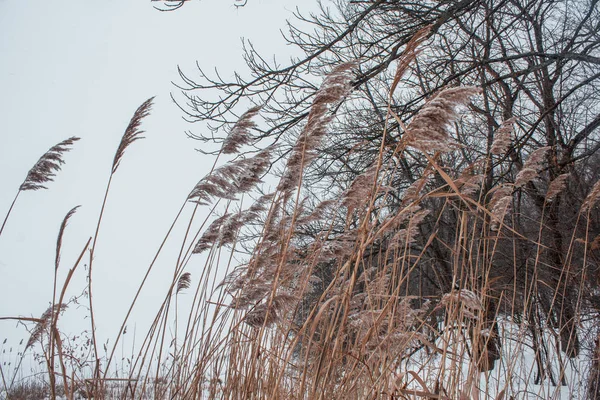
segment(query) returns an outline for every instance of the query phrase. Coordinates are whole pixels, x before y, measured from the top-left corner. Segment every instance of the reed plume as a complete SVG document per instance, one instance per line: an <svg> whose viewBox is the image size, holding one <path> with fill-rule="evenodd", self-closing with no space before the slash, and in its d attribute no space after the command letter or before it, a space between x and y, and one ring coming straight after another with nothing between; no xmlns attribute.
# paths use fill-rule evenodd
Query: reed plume
<svg viewBox="0 0 600 400"><path fill-rule="evenodd" d="M21 191L47 189L47 187L43 185L52 181L56 175L56 172L60 171L62 165L66 162L61 158L64 153L70 151L71 147L77 141L81 139L77 137L71 137L50 148L37 162L29 171L24 181L21 185L19 189Z"/></svg>
<svg viewBox="0 0 600 400"><path fill-rule="evenodd" d="M389 91L390 98L394 93L401 79L409 68L409 67L416 58L419 52L418 48L427 38L433 26L429 25L417 31L406 45L402 55L398 60L397 66L390 90Z"/></svg>
<svg viewBox="0 0 600 400"><path fill-rule="evenodd" d="M448 128L449 124L453 122L458 116L457 108L467 104L472 96L480 93L481 89L474 87L456 87L454 88L444 88L426 102L408 125L404 134L404 139L407 144L424 152L441 151L448 151L452 143Z"/></svg>
<svg viewBox="0 0 600 400"><path fill-rule="evenodd" d="M348 95L352 89L351 81L354 75L353 70L356 66L356 62L346 62L335 67L324 80L320 88L315 94L307 120L306 124L295 145L287 162L286 170L277 189L283 192L287 192L295 188L305 167L316 158L316 149L321 142L334 115L332 108Z"/></svg>
<svg viewBox="0 0 600 400"><path fill-rule="evenodd" d="M194 247L193 253L197 254L210 249L213 245L220 247L234 243L238 231L245 225L255 220L258 216L260 211L264 211L264 207L261 209L254 204L250 209L241 211L237 213L233 214L228 213L214 220L205 231Z"/></svg>
<svg viewBox="0 0 600 400"><path fill-rule="evenodd" d="M71 137L50 148L36 163L29 171L25 179L19 188L6 214L0 229L0 235L2 234L14 206L21 192L31 190L48 189L44 184L52 181L65 162L62 158L64 153L70 151L71 147L76 141L81 139L77 137Z"/></svg>
<svg viewBox="0 0 600 400"><path fill-rule="evenodd" d="M269 167L273 148L267 148L251 158L242 158L218 168L201 180L193 189L188 196L188 201L195 202L201 205L210 204L214 198L219 198L235 200L237 194L245 193L254 188L257 184L261 182L262 177Z"/></svg>
<svg viewBox="0 0 600 400"><path fill-rule="evenodd" d="M497 130L494 136L494 140L491 147L490 152L491 154L495 154L497 155L505 153L512 143L512 133L514 129L514 124L517 118L511 118L504 121Z"/></svg>
<svg viewBox="0 0 600 400"><path fill-rule="evenodd" d="M553 201L567 186L567 181L570 176L569 172L564 174L560 175L553 180L549 185L546 194L546 201L549 202Z"/></svg>
<svg viewBox="0 0 600 400"><path fill-rule="evenodd" d="M154 97L151 97L139 106L135 112L128 125L122 138L117 150L113 161L112 172L114 174L118 168L127 147L136 141L143 138L141 134L145 133L139 129L142 120L150 113L153 103Z"/></svg>
<svg viewBox="0 0 600 400"><path fill-rule="evenodd" d="M513 189L512 185L505 184L496 187L490 191L492 195L490 202L490 210L492 218L490 227L493 231L498 230L500 224L503 220L506 213L507 213L511 206Z"/></svg>
<svg viewBox="0 0 600 400"><path fill-rule="evenodd" d="M454 290L443 295L439 305L452 307L458 305L465 317L475 319L479 318L480 314L484 309L483 304L479 296L471 290L462 288L464 289Z"/></svg>
<svg viewBox="0 0 600 400"><path fill-rule="evenodd" d="M408 222L408 227L401 229L393 236L392 241L392 246L396 248L403 249L407 246L411 245L415 242L417 237L419 233L419 226L431 212L428 210L418 210L419 206L415 206L414 214Z"/></svg>
<svg viewBox="0 0 600 400"><path fill-rule="evenodd" d="M586 197L583 203L581 208L582 212L586 212L591 210L595 205L600 197L600 180L594 184L594 185L589 193Z"/></svg>
<svg viewBox="0 0 600 400"><path fill-rule="evenodd" d="M531 153L520 172L517 175L515 182L515 187L521 187L523 186L538 176L539 171L541 170L545 161L546 156L551 147L547 146L536 149L536 150Z"/></svg>
<svg viewBox="0 0 600 400"><path fill-rule="evenodd" d="M357 176L348 189L342 197L342 205L346 207L350 215L357 207L365 205L365 199L369 198L375 181L377 178L377 164L375 163L361 174Z"/></svg>
<svg viewBox="0 0 600 400"><path fill-rule="evenodd" d="M189 288L191 284L191 273L187 272L185 272L179 278L177 283L176 294L179 294L181 291Z"/></svg>
<svg viewBox="0 0 600 400"><path fill-rule="evenodd" d="M459 189L461 194L468 196L475 194L480 189L484 178L484 174L472 174L472 169L467 170L462 172L460 177L455 181L455 183Z"/></svg>
<svg viewBox="0 0 600 400"><path fill-rule="evenodd" d="M63 235L69 220L75 213L80 206L79 205L74 207L67 213L62 222L60 228L57 240L56 250L55 263L55 270L57 270L59 266L60 260L60 253L62 245Z"/></svg>
<svg viewBox="0 0 600 400"><path fill-rule="evenodd" d="M193 249L193 253L196 254L202 253L202 252L211 248L213 244L217 242L218 239L221 232L221 227L227 219L232 215L228 213L214 220L208 227L198 241Z"/></svg>
<svg viewBox="0 0 600 400"><path fill-rule="evenodd" d="M56 304L50 307L42 314L33 330L32 331L29 339L25 347L24 351L40 340L45 333L47 333L49 323L51 323L54 319L57 314L64 311L68 306L67 304Z"/></svg>
<svg viewBox="0 0 600 400"><path fill-rule="evenodd" d="M277 321L281 318L281 313L291 305L295 299L293 296L283 293L274 296L269 305L266 303L262 303L257 305L244 316L244 322L255 328L259 328L264 325L268 327Z"/></svg>
<svg viewBox="0 0 600 400"><path fill-rule="evenodd" d="M221 153L226 154L233 154L239 152L239 148L252 142L251 130L257 127L256 123L252 119L258 114L262 107L260 105L249 109L239 118L224 141L221 149Z"/></svg>

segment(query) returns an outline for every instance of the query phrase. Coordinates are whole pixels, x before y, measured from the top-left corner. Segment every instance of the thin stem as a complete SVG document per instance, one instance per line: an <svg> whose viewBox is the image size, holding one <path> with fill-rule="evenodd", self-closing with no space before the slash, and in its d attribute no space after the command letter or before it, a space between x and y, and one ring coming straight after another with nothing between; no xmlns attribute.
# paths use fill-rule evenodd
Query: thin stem
<svg viewBox="0 0 600 400"><path fill-rule="evenodd" d="M100 371L99 370L99 359L97 345L95 320L93 308L92 281L93 260L100 227L104 212L114 172L111 172L107 185L104 196L99 217L93 239L92 245L90 249L90 254L88 274L88 293L90 313L92 340L92 345L94 350L95 362L93 392L95 395L96 387L96 378L99 378Z"/></svg>
<svg viewBox="0 0 600 400"><path fill-rule="evenodd" d="M3 231L7 221L16 202L21 192L21 190L19 190L16 195L12 202L10 207L5 217L1 227L0 228L0 235L1 235Z"/></svg>

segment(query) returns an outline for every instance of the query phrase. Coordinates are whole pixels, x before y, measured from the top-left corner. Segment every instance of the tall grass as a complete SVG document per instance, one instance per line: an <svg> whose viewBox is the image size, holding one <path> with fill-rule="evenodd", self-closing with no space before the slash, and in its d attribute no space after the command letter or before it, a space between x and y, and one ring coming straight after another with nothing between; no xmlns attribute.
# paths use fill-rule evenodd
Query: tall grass
<svg viewBox="0 0 600 400"><path fill-rule="evenodd" d="M351 94L356 62L347 62L332 70L316 93L304 127L287 153L272 145L256 151L259 141L253 134L261 107L251 107L231 130L210 173L191 189L151 262L106 356L100 358L93 304L103 300L92 296L92 274L103 273L94 262L103 214L111 183L129 145L140 137L142 120L150 111L152 99L145 102L134 114L115 156L96 228L61 287L54 278L52 306L39 318L1 317L35 324L24 350L43 355L47 372L45 382L50 397L140 398L419 399L485 399L582 397L598 398L598 306L589 302L591 264L588 259L600 246L590 224L600 192L598 182L580 203L579 218L564 249L548 249L544 215L529 214L529 226L536 225L538 231L525 235L517 226L523 212L520 192L543 173L549 148L541 147L531 152L511 183L499 183L485 192L483 172L514 145L510 139L514 120L508 120L499 128L489 153L459 170L444 162L446 155L461 148L453 139L452 127L482 90L471 87L447 87L426 101L412 120L404 124L389 106L383 138L390 123L400 124L405 134L393 144L383 140L374 161L342 192L321 192L312 197L302 177L317 155L340 102ZM180 248L168 289L151 325L135 349L130 366L114 377L111 368L130 317L155 262L167 242ZM66 362L65 335L60 329L60 313L69 312L64 295L86 252L89 256L88 295L91 326L90 351L85 359ZM60 156L76 138L52 148L34 167L23 190L37 188L63 163ZM398 160L416 155L426 160L421 177L401 193L393 185ZM391 100L404 72L417 55L425 30L412 40L400 61L389 95ZM0 396L17 399L28 384L13 381L17 373L0 366L2 385ZM552 180L542 201L545 210L553 207L569 185L567 174ZM185 207L193 209L182 240L174 244L171 234ZM59 270L63 234L76 208L66 215L57 240L55 271ZM279 180L273 192L261 193L261 183L274 167ZM545 253L564 250L563 265L547 265ZM525 245L533 250L523 266L516 255ZM445 248L443 263L431 256L435 246ZM209 218L196 222L198 207L209 208ZM187 308L177 301L182 292L194 299ZM567 301L566 290L576 290L576 302ZM203 260L203 267L190 269L191 260ZM217 167L220 155L235 157Z"/></svg>

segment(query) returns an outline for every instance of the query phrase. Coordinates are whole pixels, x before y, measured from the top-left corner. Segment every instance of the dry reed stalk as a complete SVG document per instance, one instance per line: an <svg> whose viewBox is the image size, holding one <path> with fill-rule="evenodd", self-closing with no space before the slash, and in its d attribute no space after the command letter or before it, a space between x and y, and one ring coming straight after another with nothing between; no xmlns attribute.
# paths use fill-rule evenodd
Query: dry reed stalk
<svg viewBox="0 0 600 400"><path fill-rule="evenodd" d="M88 283L88 297L89 303L92 344L96 365L99 368L100 362L96 337L96 328L93 301L93 268L94 254L97 248L97 242L104 213L113 177L118 169L125 153L126 149L135 141L142 139L140 135L144 132L139 129L143 118L149 115L153 102L154 97L151 97L139 106L134 113L122 137L114 157L108 181L106 187L92 243L89 254ZM101 371L97 368L95 368L92 389L92 394L96 393L98 383L100 383Z"/></svg>
<svg viewBox="0 0 600 400"><path fill-rule="evenodd" d="M69 220L80 206L76 206L68 212L62 221L57 239L53 283L52 305L56 305L58 267L59 268L63 237ZM54 373L55 344L59 345L61 338L57 336L58 330L56 326L58 315L54 315L51 324L49 342L49 364L52 369L53 370L48 372L53 375ZM63 378L66 380L64 368L64 363L62 357L62 349L58 348L60 364L63 369ZM68 387L65 383L65 390L68 394Z"/></svg>

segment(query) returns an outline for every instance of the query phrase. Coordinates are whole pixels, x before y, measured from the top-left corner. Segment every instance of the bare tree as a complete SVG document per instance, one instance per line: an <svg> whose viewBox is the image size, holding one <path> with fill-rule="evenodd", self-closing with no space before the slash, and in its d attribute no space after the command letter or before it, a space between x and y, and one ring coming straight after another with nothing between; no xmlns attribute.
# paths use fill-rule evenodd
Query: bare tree
<svg viewBox="0 0 600 400"><path fill-rule="evenodd" d="M556 331L561 350L570 358L579 354L580 342L577 330L583 308L591 312L596 321L600 306L596 296L600 269L590 242L600 234L599 215L593 206L600 161L600 10L597 0L513 0L409 1L393 0L349 1L339 0L321 4L320 14L306 16L298 12L285 37L288 43L301 49L304 54L284 66L259 55L250 42L245 42L244 58L249 71L230 81L203 71L181 71L181 97L174 97L190 122L208 121L212 135L189 134L197 140L222 143L221 129L231 127L241 113L240 104L262 105L263 123L253 127L252 145L256 148L277 144L281 158L293 151L293 145L307 123L320 78L344 63L356 62L356 73L351 92L327 109L333 120L304 178L303 192L316 207L326 197L342 196L358 178L375 165L381 148L386 150L381 164L387 166L386 191L376 215L398 212L406 206L405 199L410 190L449 192L445 173L450 174L457 189L481 199L493 210L472 225L497 238L493 258L483 258L487 239L457 255L450 244L459 242L462 212L468 204L441 196L427 198L429 214L418 227L425 239L413 247L423 260L401 285L405 296L438 297L456 288L473 288L485 279L486 300L483 307L488 331L497 331L496 320L500 314L528 321L534 347L546 347L541 330L547 325ZM409 133L407 129L419 111L447 87L470 86L481 88L483 93L469 104L470 112L452 126L450 151L437 154L434 165L426 155L411 148L395 151ZM297 240L307 246L327 228L338 240L353 227L342 217L333 228L313 223L305 225ZM481 370L492 369L501 352L499 341L493 338L473 354L482 353ZM392 66L405 55L415 37L420 37L416 58L400 79ZM368 257L390 253L389 237L372 244ZM538 351L538 380L546 378L559 382L545 366L542 351ZM457 261L480 259L477 270L469 271L468 262L458 277L453 266ZM316 268L325 286L334 277L325 262ZM495 217L494 208L511 209L507 217ZM218 90L218 100L207 100L206 92ZM389 119L388 108L397 117ZM442 324L442 314L433 315ZM358 284L356 291L367 290Z"/></svg>

